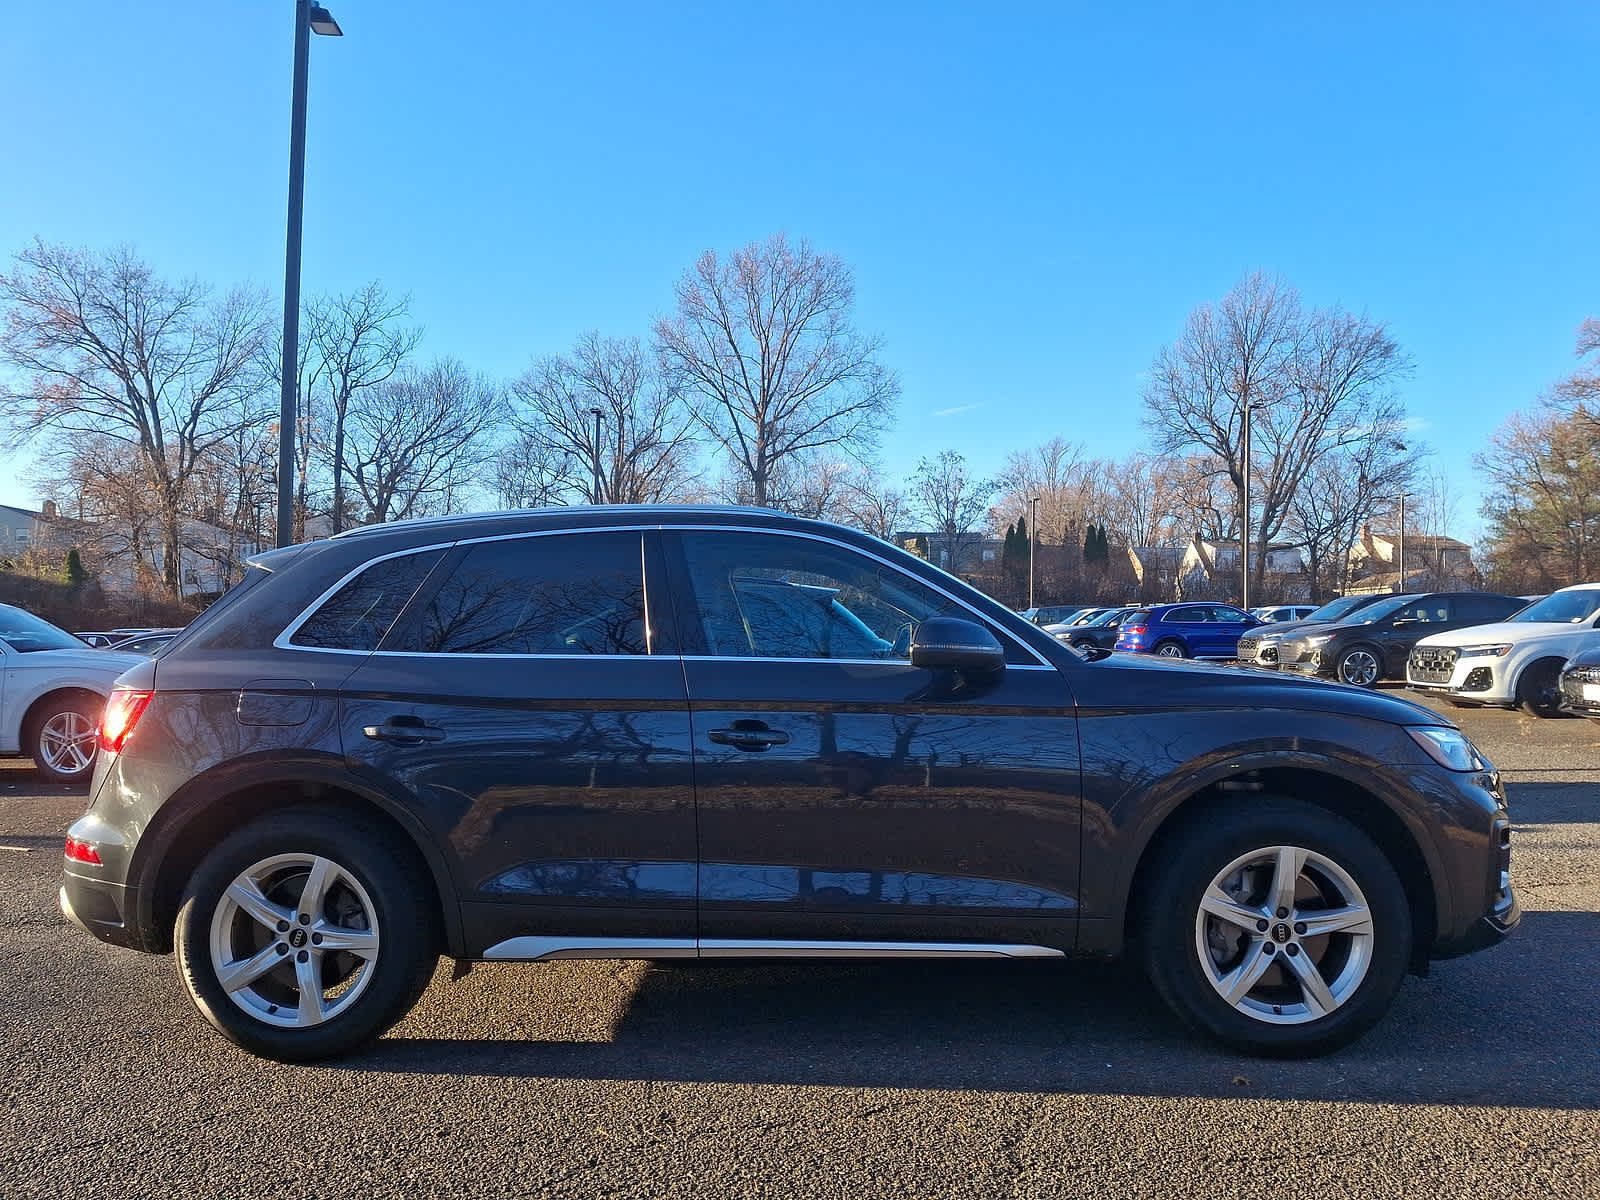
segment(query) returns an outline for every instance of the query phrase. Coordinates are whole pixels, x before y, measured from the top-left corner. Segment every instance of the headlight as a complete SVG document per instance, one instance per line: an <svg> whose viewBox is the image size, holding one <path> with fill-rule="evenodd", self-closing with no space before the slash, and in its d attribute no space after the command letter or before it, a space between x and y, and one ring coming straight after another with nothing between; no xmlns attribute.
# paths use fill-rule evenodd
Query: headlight
<svg viewBox="0 0 1600 1200"><path fill-rule="evenodd" d="M1461 658L1478 657L1502 657L1510 653L1513 648L1511 644L1490 644L1484 645L1462 647L1459 653Z"/></svg>
<svg viewBox="0 0 1600 1200"><path fill-rule="evenodd" d="M1466 772L1484 770L1486 764L1468 738L1458 730L1441 727L1408 727L1407 731L1416 743L1435 761L1445 768L1455 771Z"/></svg>
<svg viewBox="0 0 1600 1200"><path fill-rule="evenodd" d="M1333 639L1334 634L1324 634L1320 635L1311 636L1305 639L1305 644L1310 647L1315 648L1324 645Z"/></svg>

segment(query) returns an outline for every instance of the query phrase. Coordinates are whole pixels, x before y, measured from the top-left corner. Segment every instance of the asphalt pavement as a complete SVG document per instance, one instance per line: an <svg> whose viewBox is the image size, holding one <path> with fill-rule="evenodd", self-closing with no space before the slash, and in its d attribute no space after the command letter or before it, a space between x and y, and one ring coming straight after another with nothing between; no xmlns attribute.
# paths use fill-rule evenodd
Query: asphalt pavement
<svg viewBox="0 0 1600 1200"><path fill-rule="evenodd" d="M1389 1018L1359 1044L1316 1062L1269 1062L1222 1051L1178 1027L1130 968L1063 964L828 964L684 967L609 962L481 966L459 981L443 966L412 1016L368 1052L333 1065L289 1067L256 1060L215 1036L188 1007L171 961L103 947L68 926L55 910L62 830L84 807L83 795L42 783L25 763L0 764L0 1054L3 1058L0 1196L769 1196L1600 1196L1600 723L1453 711L1511 781L1515 875L1526 919L1510 942L1407 981Z"/></svg>

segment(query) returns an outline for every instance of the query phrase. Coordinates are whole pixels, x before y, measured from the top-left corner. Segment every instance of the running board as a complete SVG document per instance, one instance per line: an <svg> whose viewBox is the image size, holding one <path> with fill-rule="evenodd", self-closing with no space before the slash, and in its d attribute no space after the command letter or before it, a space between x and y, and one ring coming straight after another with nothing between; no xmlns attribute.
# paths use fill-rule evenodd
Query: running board
<svg viewBox="0 0 1600 1200"><path fill-rule="evenodd" d="M522 936L501 941L484 952L485 961L545 961L566 959L797 958L1037 959L1065 957L1061 950L1032 944L941 942L890 942L706 939L642 939Z"/></svg>

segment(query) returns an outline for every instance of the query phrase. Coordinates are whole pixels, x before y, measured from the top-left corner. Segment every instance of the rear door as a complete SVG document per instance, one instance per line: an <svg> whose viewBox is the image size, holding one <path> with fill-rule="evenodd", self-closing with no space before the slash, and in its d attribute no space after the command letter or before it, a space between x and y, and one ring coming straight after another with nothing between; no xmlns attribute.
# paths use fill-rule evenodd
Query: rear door
<svg viewBox="0 0 1600 1200"><path fill-rule="evenodd" d="M994 942L1070 949L1076 936L1080 806L1077 725L1067 683L1041 654L992 625L1008 652L1008 669L993 679L967 680L910 666L907 649L918 622L943 613L983 621L951 594L858 548L818 536L763 530L687 529L665 533L693 716L700 850L700 931L711 952L731 941L793 949L796 942Z"/></svg>
<svg viewBox="0 0 1600 1200"><path fill-rule="evenodd" d="M444 850L460 894L469 945L481 951L515 938L643 940L642 953L692 953L695 933L695 840L688 705L671 629L646 600L664 595L652 530L611 529L489 539L458 545L345 687L342 715L345 754L354 768L405 799Z"/></svg>
<svg viewBox="0 0 1600 1200"><path fill-rule="evenodd" d="M1428 635L1460 627L1462 623L1457 609L1458 597L1446 594L1435 594L1422 597L1409 603L1376 623L1373 629L1373 640L1383 649L1383 672L1386 677L1404 677L1406 660L1411 650L1420 639Z"/></svg>
<svg viewBox="0 0 1600 1200"><path fill-rule="evenodd" d="M1185 643L1190 654L1195 657L1207 657L1210 653L1212 632L1209 607L1202 605L1187 605L1169 611L1163 623Z"/></svg>

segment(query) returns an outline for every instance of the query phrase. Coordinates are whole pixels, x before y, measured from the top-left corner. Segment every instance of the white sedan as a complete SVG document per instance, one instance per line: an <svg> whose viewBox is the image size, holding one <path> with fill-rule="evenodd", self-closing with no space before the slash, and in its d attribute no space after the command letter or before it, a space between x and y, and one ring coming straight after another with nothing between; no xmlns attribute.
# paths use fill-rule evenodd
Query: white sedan
<svg viewBox="0 0 1600 1200"><path fill-rule="evenodd" d="M27 755L33 758L41 774L57 782L85 782L93 771L101 712L114 680L127 669L145 660L140 655L93 649L80 639L17 607L0 604L0 755Z"/></svg>

